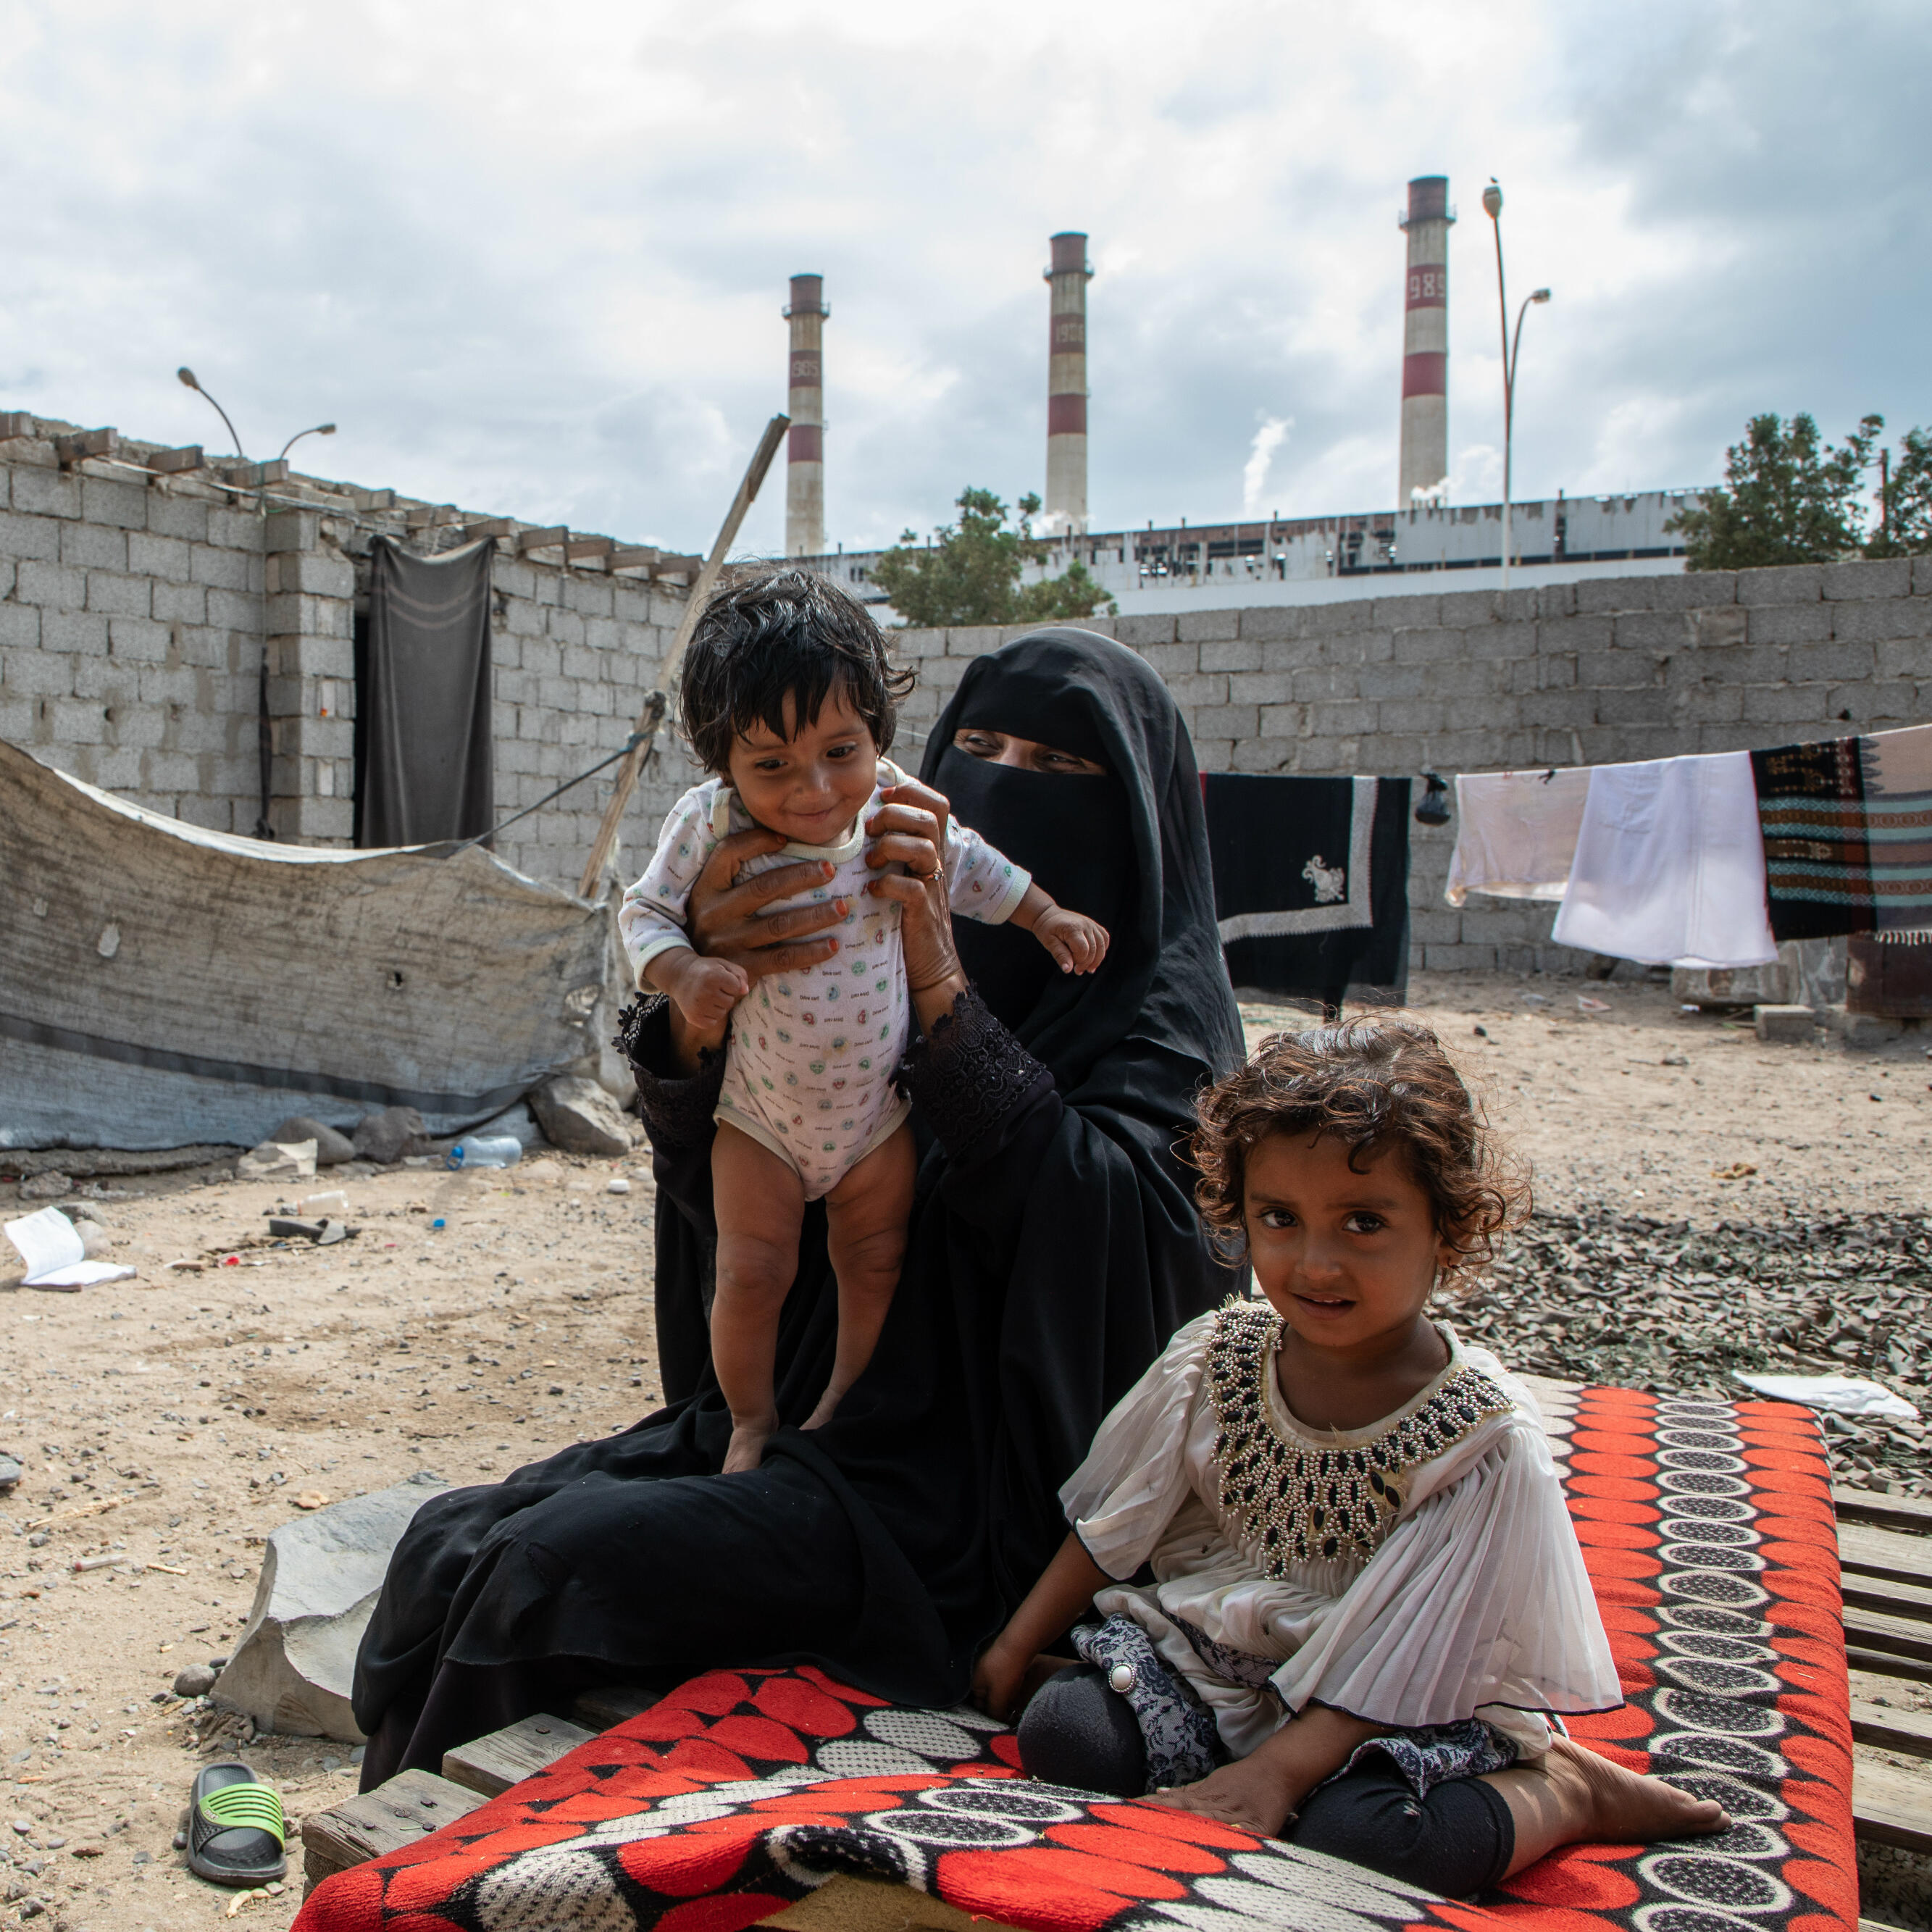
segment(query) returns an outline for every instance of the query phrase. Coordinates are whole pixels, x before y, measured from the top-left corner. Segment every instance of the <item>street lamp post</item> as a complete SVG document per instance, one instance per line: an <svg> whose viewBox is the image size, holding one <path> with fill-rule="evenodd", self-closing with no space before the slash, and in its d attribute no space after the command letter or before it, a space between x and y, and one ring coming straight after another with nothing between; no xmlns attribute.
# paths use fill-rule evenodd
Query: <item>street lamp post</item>
<svg viewBox="0 0 1932 1932"><path fill-rule="evenodd" d="M183 366L177 370L178 380L184 386L200 394L218 410L234 443L237 457L246 461L245 453L232 422L218 400L201 386L191 368Z"/></svg>
<svg viewBox="0 0 1932 1932"><path fill-rule="evenodd" d="M1493 178L1482 194L1483 206L1492 222L1497 262L1504 401L1504 462L1502 569L1502 589L1509 588L1512 550L1512 478L1514 399L1523 320L1530 305L1546 304L1552 298L1550 288L1537 289L1520 304L1513 334L1509 324L1499 218L1503 205L1503 193Z"/></svg>
<svg viewBox="0 0 1932 1932"><path fill-rule="evenodd" d="M285 459L295 444L306 436L312 435L332 436L337 433L337 425L332 422L316 425L299 432L290 437L283 446L278 460Z"/></svg>

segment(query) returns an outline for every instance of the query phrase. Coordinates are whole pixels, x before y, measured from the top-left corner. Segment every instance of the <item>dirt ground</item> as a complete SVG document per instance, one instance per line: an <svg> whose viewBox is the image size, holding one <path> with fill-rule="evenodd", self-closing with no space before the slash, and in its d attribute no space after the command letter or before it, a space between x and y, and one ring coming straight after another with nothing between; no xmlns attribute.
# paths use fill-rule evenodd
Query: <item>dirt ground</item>
<svg viewBox="0 0 1932 1932"><path fill-rule="evenodd" d="M13 1337L0 1367L0 1450L18 1455L27 1473L0 1510L0 1842L9 1912L39 1900L51 1927L104 1932L204 1926L228 1912L233 1895L199 1883L170 1846L194 1765L237 1740L197 1738L192 1706L164 1697L179 1668L224 1656L248 1612L266 1534L316 1497L335 1502L427 1469L459 1483L499 1474L570 1441L610 1432L656 1403L648 1280L652 1196L641 1163L546 1156L499 1173L350 1166L289 1187L192 1174L81 1184L135 1277L70 1295L25 1289L0 1265L0 1322ZM1540 1198L1554 1208L1610 1202L1696 1225L1822 1211L1925 1213L1932 1068L1916 1038L1876 1053L1758 1044L1748 1029L1682 1012L1663 987L1462 975L1423 980L1413 992L1536 1167ZM248 1759L281 1789L292 1820L346 1797L356 1777L348 1748L324 1740L264 1737L247 1745ZM266 1213L340 1188L358 1235L329 1248L267 1244ZM298 1846L284 1893L244 1903L239 1918L280 1932L300 1894ZM1298 1016L1248 1006L1251 1039ZM33 1206L0 1184L8 1216Z"/></svg>

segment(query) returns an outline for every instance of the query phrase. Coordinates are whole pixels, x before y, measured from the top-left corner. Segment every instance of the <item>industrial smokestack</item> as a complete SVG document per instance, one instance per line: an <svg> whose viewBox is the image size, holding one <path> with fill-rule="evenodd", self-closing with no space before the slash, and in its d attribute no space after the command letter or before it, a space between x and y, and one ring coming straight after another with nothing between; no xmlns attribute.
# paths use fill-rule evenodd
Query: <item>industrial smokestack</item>
<svg viewBox="0 0 1932 1932"><path fill-rule="evenodd" d="M1408 236L1398 508L1409 508L1418 494L1438 497L1447 481L1448 466L1447 423L1447 248L1448 226L1457 218L1448 204L1448 178L1428 176L1409 182L1408 211L1399 222Z"/></svg>
<svg viewBox="0 0 1932 1932"><path fill-rule="evenodd" d="M788 479L786 505L786 554L794 557L823 555L826 550L824 487L823 326L829 311L822 300L822 276L808 274L790 277L790 301L783 312L790 323Z"/></svg>
<svg viewBox="0 0 1932 1932"><path fill-rule="evenodd" d="M1087 235L1069 231L1051 237L1052 261L1044 275L1051 289L1046 488L1042 528L1051 534L1084 534L1088 529L1088 436L1087 434L1086 284L1094 273L1086 259Z"/></svg>

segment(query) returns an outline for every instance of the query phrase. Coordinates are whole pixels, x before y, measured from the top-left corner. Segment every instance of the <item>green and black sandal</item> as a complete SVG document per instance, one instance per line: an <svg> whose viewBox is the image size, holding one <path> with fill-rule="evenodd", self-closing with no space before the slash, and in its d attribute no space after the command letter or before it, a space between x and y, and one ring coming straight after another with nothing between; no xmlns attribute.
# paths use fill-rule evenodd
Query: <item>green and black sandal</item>
<svg viewBox="0 0 1932 1932"><path fill-rule="evenodd" d="M191 1789L187 1855L190 1870L204 1880L226 1886L252 1887L281 1880L286 1872L284 1820L280 1796L243 1762L231 1761L211 1765L199 1772Z"/></svg>

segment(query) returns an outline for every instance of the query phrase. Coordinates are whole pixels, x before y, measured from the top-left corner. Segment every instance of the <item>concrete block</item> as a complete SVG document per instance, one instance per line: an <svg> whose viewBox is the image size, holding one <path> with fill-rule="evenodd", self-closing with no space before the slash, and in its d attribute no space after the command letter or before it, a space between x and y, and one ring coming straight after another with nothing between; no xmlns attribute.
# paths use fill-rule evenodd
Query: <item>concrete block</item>
<svg viewBox="0 0 1932 1932"><path fill-rule="evenodd" d="M0 649L38 654L40 638L41 613L36 607L15 603L0 603Z"/></svg>
<svg viewBox="0 0 1932 1932"><path fill-rule="evenodd" d="M294 592L321 598L350 600L356 593L356 572L349 560L322 550L271 554L266 566L264 584L269 594Z"/></svg>
<svg viewBox="0 0 1932 1932"><path fill-rule="evenodd" d="M140 531L116 534L126 550L124 567L130 572L152 580L160 580L183 585L190 580L190 546L181 538Z"/></svg>
<svg viewBox="0 0 1932 1932"><path fill-rule="evenodd" d="M1714 682L1675 690L1670 693L1672 718L1680 724L1739 723L1744 717L1744 687Z"/></svg>
<svg viewBox="0 0 1932 1932"><path fill-rule="evenodd" d="M1670 694L1660 687L1600 691L1596 694L1595 714L1599 724L1619 725L1662 725L1670 722L1672 716Z"/></svg>
<svg viewBox="0 0 1932 1932"><path fill-rule="evenodd" d="M1837 603L1831 607L1833 638L1852 640L1876 642L1910 638L1924 644L1932 638L1932 615L1921 601L1908 597Z"/></svg>
<svg viewBox="0 0 1932 1932"><path fill-rule="evenodd" d="M1262 740L1298 740L1306 736L1309 729L1307 707L1303 704L1292 704L1261 706L1258 720L1258 734Z"/></svg>
<svg viewBox="0 0 1932 1932"><path fill-rule="evenodd" d="M628 652L629 643L625 627L613 616L586 616L585 627L586 648L598 653L604 661L603 674L609 675L609 658Z"/></svg>
<svg viewBox="0 0 1932 1932"><path fill-rule="evenodd" d="M1445 704L1439 698L1425 696L1414 698L1378 700L1372 708L1376 728L1381 734L1404 734L1426 736L1446 730L1448 724ZM1321 706L1319 711L1324 713L1333 707ZM1326 736L1317 725L1317 736Z"/></svg>
<svg viewBox="0 0 1932 1932"><path fill-rule="evenodd" d="M1918 687L1910 680L1880 683L1873 680L1832 687L1826 692L1822 710L1833 726L1848 723L1863 727L1879 727L1926 722L1919 707ZM1835 735L1829 726L1820 735Z"/></svg>
<svg viewBox="0 0 1932 1932"><path fill-rule="evenodd" d="M1396 629L1394 634L1394 658L1397 663L1426 663L1458 661L1465 656L1469 648L1467 633L1450 628L1416 627ZM1435 599L1421 600L1433 603Z"/></svg>
<svg viewBox="0 0 1932 1932"><path fill-rule="evenodd" d="M546 630L551 639L562 646L583 644L585 636L585 621L580 614L561 604L551 607L547 613Z"/></svg>
<svg viewBox="0 0 1932 1932"><path fill-rule="evenodd" d="M1614 644L1614 620L1600 613L1539 620L1537 627L1538 649L1544 654L1610 650Z"/></svg>
<svg viewBox="0 0 1932 1932"><path fill-rule="evenodd" d="M146 751L160 746L163 742L166 721L155 709L134 702L115 702L111 698L106 706L105 716L110 742L118 748ZM130 782L144 782L139 778Z"/></svg>
<svg viewBox="0 0 1932 1932"><path fill-rule="evenodd" d="M203 586L156 579L151 583L152 614L157 620L200 626L206 623L207 612L207 591Z"/></svg>
<svg viewBox="0 0 1932 1932"><path fill-rule="evenodd" d="M1758 645L1787 645L1814 643L1830 639L1834 611L1821 602L1756 606L1748 611L1748 635L1750 643Z"/></svg>
<svg viewBox="0 0 1932 1932"><path fill-rule="evenodd" d="M86 608L111 616L148 618L151 610L151 585L146 578L126 575L105 570L94 570L87 574Z"/></svg>
<svg viewBox="0 0 1932 1932"><path fill-rule="evenodd" d="M1583 580L1576 584L1576 608L1580 614L1598 613L1622 614L1648 611L1654 607L1654 578L1639 577Z"/></svg>
<svg viewBox="0 0 1932 1932"><path fill-rule="evenodd" d="M1184 706L1216 706L1233 702L1258 702L1286 698L1286 688L1279 692L1255 692L1245 699L1231 698L1231 686L1238 680L1226 674L1186 671L1163 674L1163 682L1176 703ZM1256 676L1240 674L1238 681L1251 685L1260 681Z"/></svg>
<svg viewBox="0 0 1932 1932"><path fill-rule="evenodd" d="M1310 733L1319 739L1360 736L1376 730L1378 706L1358 701L1317 703L1309 706L1307 712Z"/></svg>
<svg viewBox="0 0 1932 1932"><path fill-rule="evenodd" d="M47 713L56 743L65 746L104 744L107 736L104 706L98 700L55 698Z"/></svg>
<svg viewBox="0 0 1932 1932"><path fill-rule="evenodd" d="M1204 705L1196 707L1182 707L1188 712L1190 729L1208 736L1225 736L1237 740L1258 735L1258 710L1256 706Z"/></svg>
<svg viewBox="0 0 1932 1932"><path fill-rule="evenodd" d="M15 510L31 514L69 518L80 517L82 510L80 478L55 470L23 466L14 469L11 473L12 506Z"/></svg>
<svg viewBox="0 0 1932 1932"><path fill-rule="evenodd" d="M53 610L76 610L84 608L86 588L85 572L57 564L34 560L21 560L16 567L16 601Z"/></svg>
<svg viewBox="0 0 1932 1932"><path fill-rule="evenodd" d="M1904 1036L1906 1028L1904 1021L1867 1014L1849 1012L1843 1004L1826 1006L1820 1016L1826 1028L1846 1048L1864 1050L1882 1047Z"/></svg>
<svg viewBox="0 0 1932 1932"><path fill-rule="evenodd" d="M266 534L263 520L253 510L217 506L210 508L206 542L217 547L242 550L260 556L262 552ZM285 548L304 548L316 539L310 533L317 523L314 512L286 513L296 520L283 526ZM267 519L268 522L280 524L280 514Z"/></svg>
<svg viewBox="0 0 1932 1932"><path fill-rule="evenodd" d="M1810 1044L1814 1037L1816 1022L1809 1006L1788 1004L1758 1004L1754 1007L1754 1027L1758 1040L1767 1043Z"/></svg>
<svg viewBox="0 0 1932 1932"><path fill-rule="evenodd" d="M190 580L212 587L241 593L254 589L256 560L244 551L210 543L194 544L190 550Z"/></svg>
<svg viewBox="0 0 1932 1932"><path fill-rule="evenodd" d="M226 724L220 713L201 703L211 678L206 670L145 664L139 668L140 696L143 703L180 708L182 712L171 742L176 748L190 750L221 749L226 739L222 734L191 743L184 742L182 732L190 725Z"/></svg>
<svg viewBox="0 0 1932 1932"><path fill-rule="evenodd" d="M1932 552L1915 556L1912 561L1912 590L1915 596L1932 595Z"/></svg>
<svg viewBox="0 0 1932 1932"><path fill-rule="evenodd" d="M1871 678L1876 670L1876 653L1872 644L1847 640L1792 645L1786 652L1787 678L1795 684Z"/></svg>
<svg viewBox="0 0 1932 1932"><path fill-rule="evenodd" d="M1536 616L1539 622L1574 614L1576 608L1574 584L1542 586L1537 592Z"/></svg>
<svg viewBox="0 0 1932 1932"><path fill-rule="evenodd" d="M147 490L146 484L88 476L82 478L82 517L88 524L118 527L124 530L145 530L147 526Z"/></svg>
<svg viewBox="0 0 1932 1932"><path fill-rule="evenodd" d="M1904 598L1911 595L1912 559L1851 561L1824 566L1822 593L1827 600L1862 600L1883 598Z"/></svg>
<svg viewBox="0 0 1932 1932"><path fill-rule="evenodd" d="M105 706L128 704L138 700L138 672L134 667L116 662L112 658L86 657L68 660L71 672L71 694L80 699L98 700Z"/></svg>
<svg viewBox="0 0 1932 1932"><path fill-rule="evenodd" d="M1875 648L1875 674L1882 680L1904 677L1922 681L1932 678L1932 639L1915 637L1894 639L1878 644ZM1893 606L1851 606L1848 610L1896 608ZM1916 603L1906 608L1916 608Z"/></svg>
<svg viewBox="0 0 1932 1932"><path fill-rule="evenodd" d="M1168 613L1124 615L1118 620L1117 634L1120 642L1144 652L1149 646L1173 644L1176 637L1176 618Z"/></svg>
<svg viewBox="0 0 1932 1932"><path fill-rule="evenodd" d="M1438 668L1419 664L1363 664L1355 671L1356 695L1364 700L1412 699L1424 694L1426 680Z"/></svg>
<svg viewBox="0 0 1932 1932"><path fill-rule="evenodd" d="M1190 611L1178 614L1175 636L1178 642L1195 644L1233 638L1238 633L1238 613L1232 610Z"/></svg>
<svg viewBox="0 0 1932 1932"><path fill-rule="evenodd" d="M1210 739L1192 736L1197 768L1202 772L1218 771L1236 769L1232 762L1237 747L1232 740Z"/></svg>
<svg viewBox="0 0 1932 1932"><path fill-rule="evenodd" d="M1601 690L1650 686L1659 682L1658 662L1652 654L1613 652L1580 652L1576 658L1576 681L1580 686Z"/></svg>
<svg viewBox="0 0 1932 1932"><path fill-rule="evenodd" d="M211 586L208 591L208 618L212 625L258 636L262 634L264 616L262 598L255 592Z"/></svg>
<svg viewBox="0 0 1932 1932"><path fill-rule="evenodd" d="M564 605L584 617L610 618L614 612L614 588L608 580L574 573L564 580Z"/></svg>
<svg viewBox="0 0 1932 1932"><path fill-rule="evenodd" d="M1736 596L1736 572L1712 570L1652 578L1654 608L1660 610L1690 610L1735 604Z"/></svg>
<svg viewBox="0 0 1932 1932"><path fill-rule="evenodd" d="M1199 668L1199 646L1196 644L1150 644L1141 648L1140 654L1164 680L1196 670Z"/></svg>
<svg viewBox="0 0 1932 1932"><path fill-rule="evenodd" d="M504 630L520 637L541 637L545 634L545 608L530 598L513 598L502 621Z"/></svg>
<svg viewBox="0 0 1932 1932"><path fill-rule="evenodd" d="M997 626L950 627L946 632L946 656L970 659L998 648L1003 639Z"/></svg>
<svg viewBox="0 0 1932 1932"><path fill-rule="evenodd" d="M1359 628L1385 627L1398 630L1407 628L1433 628L1442 624L1442 598L1436 594L1376 598L1367 615L1368 621Z"/></svg>
<svg viewBox="0 0 1932 1932"><path fill-rule="evenodd" d="M193 793L201 790L201 767L197 758L172 750L150 749L142 760L142 785L149 791L165 794Z"/></svg>
<svg viewBox="0 0 1932 1932"><path fill-rule="evenodd" d="M1461 628L1488 626L1496 620L1498 592L1490 590L1445 592L1438 600L1441 623L1447 626Z"/></svg>
<svg viewBox="0 0 1932 1932"><path fill-rule="evenodd" d="M209 504L205 500L176 494L165 488L149 487L147 527L148 534L166 536L192 542L206 541Z"/></svg>
<svg viewBox="0 0 1932 1932"><path fill-rule="evenodd" d="M1425 945L1420 948L1423 966L1431 971L1491 971L1497 969L1497 949L1493 946L1457 944L1444 945Z"/></svg>
<svg viewBox="0 0 1932 1932"><path fill-rule="evenodd" d="M1696 609L1690 613L1690 636L1694 648L1700 650L1744 644L1748 638L1750 613L1733 603Z"/></svg>
<svg viewBox="0 0 1932 1932"><path fill-rule="evenodd" d="M1238 615L1238 635L1242 638L1265 641L1296 638L1304 634L1303 610L1296 606L1250 606L1240 610Z"/></svg>
<svg viewBox="0 0 1932 1932"><path fill-rule="evenodd" d="M122 529L76 520L60 525L61 562L80 568L124 572L128 569L128 532Z"/></svg>
<svg viewBox="0 0 1932 1932"><path fill-rule="evenodd" d="M1690 641L1690 626L1682 614L1643 611L1617 614L1612 620L1612 646L1618 650L1640 652L1666 652L1682 649Z"/></svg>
<svg viewBox="0 0 1932 1932"><path fill-rule="evenodd" d="M1209 640L1201 644L1199 656L1200 668L1205 672L1258 672L1262 668L1264 645L1260 638L1246 636L1239 638Z"/></svg>
<svg viewBox="0 0 1932 1932"><path fill-rule="evenodd" d="M1816 564L1744 570L1737 573L1736 599L1739 604L1753 606L1792 604L1821 598L1824 567Z"/></svg>
<svg viewBox="0 0 1932 1932"><path fill-rule="evenodd" d="M109 651L112 659L157 663L167 658L172 638L170 627L140 616L116 616L109 619Z"/></svg>
<svg viewBox="0 0 1932 1932"><path fill-rule="evenodd" d="M30 558L49 562L58 560L62 524L49 518L10 513L0 513L0 556L12 559Z"/></svg>
<svg viewBox="0 0 1932 1932"><path fill-rule="evenodd" d="M107 649L107 620L104 616L67 610L43 610L40 623L41 648L48 652L105 655Z"/></svg>
<svg viewBox="0 0 1932 1932"><path fill-rule="evenodd" d="M1243 772L1264 773L1282 771L1290 765L1297 748L1293 739L1268 735L1270 728L1268 712L1262 716L1262 736L1234 742L1223 768Z"/></svg>
<svg viewBox="0 0 1932 1932"><path fill-rule="evenodd" d="M1437 697L1460 698L1481 694L1492 698L1501 694L1507 687L1510 666L1506 661L1491 660L1486 655L1456 663L1437 663L1412 668L1423 672L1424 693Z"/></svg>
<svg viewBox="0 0 1932 1932"><path fill-rule="evenodd" d="M1744 722L1748 724L1815 724L1818 721L1818 692L1801 684L1751 684L1744 691Z"/></svg>

